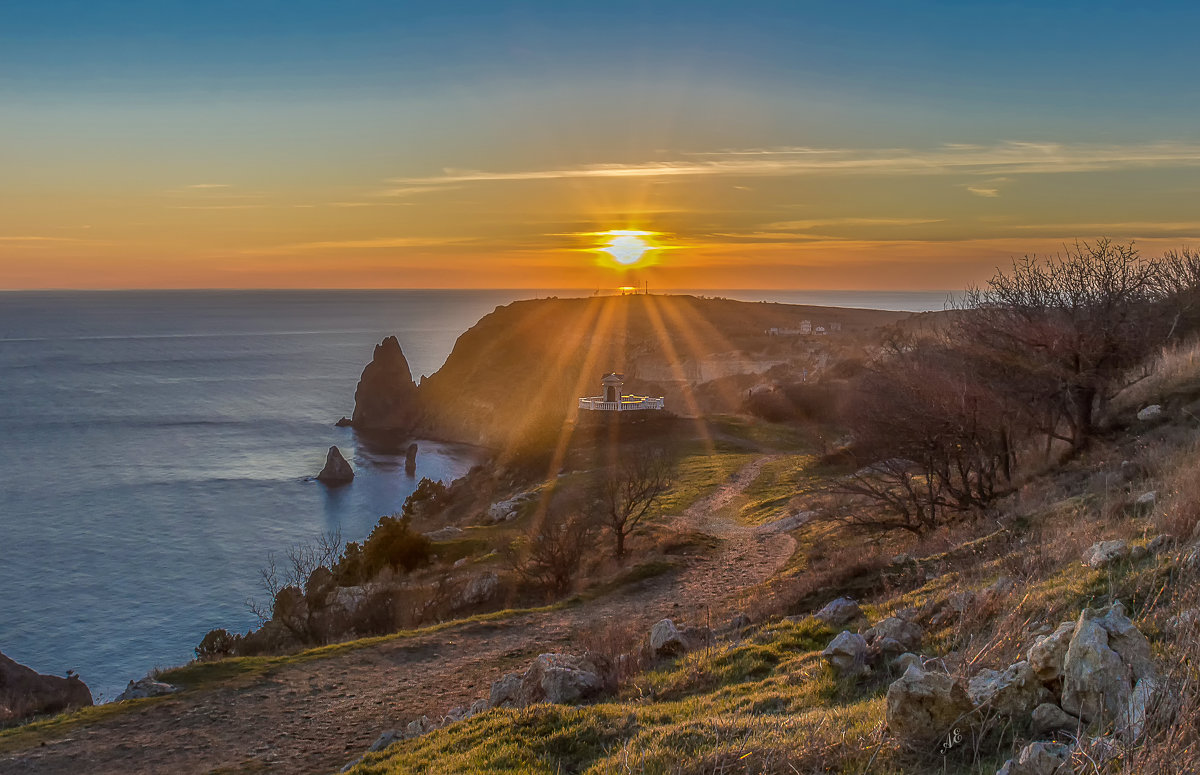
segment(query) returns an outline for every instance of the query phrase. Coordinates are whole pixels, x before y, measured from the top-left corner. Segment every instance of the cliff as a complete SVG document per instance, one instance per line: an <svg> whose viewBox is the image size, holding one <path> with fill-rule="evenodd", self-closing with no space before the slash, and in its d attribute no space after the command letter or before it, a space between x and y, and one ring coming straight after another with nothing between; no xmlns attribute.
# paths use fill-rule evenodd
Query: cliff
<svg viewBox="0 0 1200 775"><path fill-rule="evenodd" d="M701 384L719 385L722 378L759 374L794 362L811 348L843 345L865 331L906 318L908 313L745 302L687 296L633 296L519 301L496 309L460 337L443 367L424 381L417 392L420 408L419 429L436 436L493 446L557 434L563 423L575 415L578 397L598 394L601 374L614 371L626 374L625 392L666 396L669 410L681 415L737 410L745 393L739 388L696 390ZM768 335L770 329L796 330L804 319L839 332L824 338ZM391 408L407 419L400 408L415 406L409 392L392 398ZM406 370L400 382L411 382Z"/></svg>

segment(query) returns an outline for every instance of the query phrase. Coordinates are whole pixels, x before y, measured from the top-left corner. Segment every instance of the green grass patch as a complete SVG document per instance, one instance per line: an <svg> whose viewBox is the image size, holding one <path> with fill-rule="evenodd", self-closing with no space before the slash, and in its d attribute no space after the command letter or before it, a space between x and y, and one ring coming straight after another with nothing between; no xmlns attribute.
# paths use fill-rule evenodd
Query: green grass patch
<svg viewBox="0 0 1200 775"><path fill-rule="evenodd" d="M659 501L654 511L654 516L675 515L681 514L689 507L701 499L711 494L728 481L731 476L759 456L748 453L691 454L679 462L671 488Z"/></svg>
<svg viewBox="0 0 1200 775"><path fill-rule="evenodd" d="M816 489L823 481L822 474L813 470L818 463L815 455L786 455L765 464L757 477L737 500L736 519L744 524L757 525L772 521L784 516L792 500Z"/></svg>
<svg viewBox="0 0 1200 775"><path fill-rule="evenodd" d="M154 703L172 700L172 695L120 702L115 702L83 708L32 721L19 726L0 731L0 754L31 748L81 725L98 722L129 712L142 709Z"/></svg>

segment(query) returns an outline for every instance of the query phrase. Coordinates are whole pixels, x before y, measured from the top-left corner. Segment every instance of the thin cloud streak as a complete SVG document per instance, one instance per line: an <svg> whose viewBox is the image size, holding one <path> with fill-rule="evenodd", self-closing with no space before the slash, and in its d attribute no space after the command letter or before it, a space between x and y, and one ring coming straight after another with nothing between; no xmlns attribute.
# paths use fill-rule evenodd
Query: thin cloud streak
<svg viewBox="0 0 1200 775"><path fill-rule="evenodd" d="M403 237L393 237L359 240L323 241L291 244L244 250L240 253L251 255L272 255L306 251L394 248L418 248L462 244L477 241L471 238Z"/></svg>
<svg viewBox="0 0 1200 775"><path fill-rule="evenodd" d="M394 178L388 181L405 187L392 190L408 194L455 184L486 182L568 179L637 178L695 176L782 176L800 174L940 175L949 174L1046 174L1101 171L1200 164L1200 144L1162 143L1119 145L1093 145L1054 143L1008 142L988 147L949 145L930 150L908 149L840 149L792 148L735 150L696 155L693 161L652 161L630 164L606 163L538 170L499 172L448 168L439 176Z"/></svg>

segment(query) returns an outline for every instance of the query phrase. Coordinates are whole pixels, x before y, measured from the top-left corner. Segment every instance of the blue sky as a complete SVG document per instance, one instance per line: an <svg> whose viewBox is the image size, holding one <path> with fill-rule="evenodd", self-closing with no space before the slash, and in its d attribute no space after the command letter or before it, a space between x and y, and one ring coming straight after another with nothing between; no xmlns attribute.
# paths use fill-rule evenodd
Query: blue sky
<svg viewBox="0 0 1200 775"><path fill-rule="evenodd" d="M245 257L295 244L392 243L394 248L346 248L361 265L357 283L445 283L427 265L435 254L469 266L468 252L511 255L515 267L547 266L556 244L545 235L631 225L668 232L703 265L722 234L763 233L762 225L841 219L829 238L856 241L846 272L872 265L862 241L879 242L878 264L913 259L897 242L1000 238L1014 243L959 251L962 278L972 278L1021 245L1101 234L1179 243L1200 229L1180 228L1199 188L1193 155L1200 138L1200 76L1193 51L1200 10L1184 3L660 3L98 2L7 3L0 12L0 161L8 172L0 186L0 268L44 255L53 269L40 279L28 271L0 286L59 283L64 272L82 270L97 284L200 282L270 284L272 265L238 274ZM714 164L680 185L642 179L646 165L749 152L787 153L813 147L847 158L876 158L898 149L907 160L903 177L844 178L790 162L769 174L732 175ZM965 179L949 179L937 149L973 145L1010 157L1014 148L1053 148L1060 167L1012 177L990 156ZM455 171L568 171L590 165L630 165L639 181L582 183L575 173L509 182L456 179ZM786 263L787 245L742 239L725 252L755 266ZM813 281L842 285L827 244L818 267L808 243L788 267L810 268ZM564 243L555 272L567 279L577 247ZM317 260L304 254L304 284L323 283ZM913 173L913 153L938 170L937 180ZM1037 230L1038 225L1104 226L1116 228ZM404 202L371 200L402 189Z"/></svg>

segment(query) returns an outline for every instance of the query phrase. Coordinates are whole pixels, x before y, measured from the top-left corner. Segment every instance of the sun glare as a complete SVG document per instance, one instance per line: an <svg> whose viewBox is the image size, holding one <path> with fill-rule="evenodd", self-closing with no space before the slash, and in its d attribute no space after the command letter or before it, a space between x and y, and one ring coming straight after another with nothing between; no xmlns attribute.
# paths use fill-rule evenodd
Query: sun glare
<svg viewBox="0 0 1200 775"><path fill-rule="evenodd" d="M609 230L611 231L594 233L597 236L610 238L606 244L598 249L607 253L619 264L626 266L632 266L641 261L648 251L654 250L655 246L645 239L657 232L633 230Z"/></svg>

